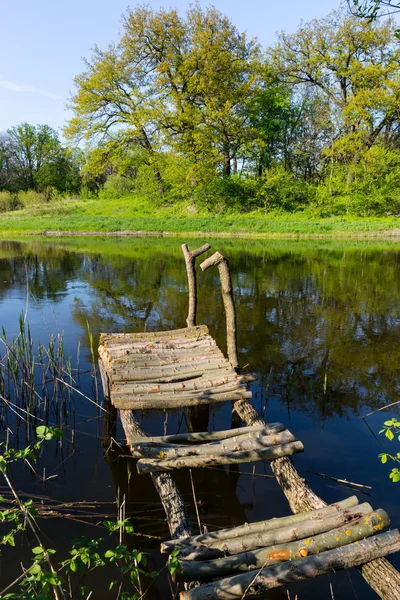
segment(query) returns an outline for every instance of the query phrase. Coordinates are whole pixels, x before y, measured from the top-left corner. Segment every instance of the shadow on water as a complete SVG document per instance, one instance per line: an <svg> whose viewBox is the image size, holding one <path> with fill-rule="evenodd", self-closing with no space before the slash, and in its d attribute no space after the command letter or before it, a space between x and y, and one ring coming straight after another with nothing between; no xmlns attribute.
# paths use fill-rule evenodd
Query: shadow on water
<svg viewBox="0 0 400 600"><path fill-rule="evenodd" d="M389 468L377 461L380 446L359 416L399 399L400 375L400 253L395 244L304 242L280 242L212 239L212 245L230 259L237 312L240 364L259 377L254 387L254 403L268 421L283 421L305 443L306 452L295 459L301 474L310 478L314 490L329 502L349 496L352 491L306 471L321 472L372 486L371 504L387 508L395 527L400 521L398 490L388 479ZM178 239L127 239L29 240L0 243L0 310L8 338L18 334L18 317L26 309L26 282L30 292L28 316L33 340L45 342L50 333L63 332L65 351L80 374L77 386L81 393L93 399L89 326L95 352L101 331L144 331L175 328L184 325L187 308L186 276ZM123 439L120 426L82 396L75 396L74 411L66 412L66 437L63 452L53 456L50 443L38 466L58 476L52 480L40 481L24 467L14 473L22 490L68 501L86 500L111 501L125 497L138 537L128 541L151 553L152 568L160 569L164 562L158 551L159 537L168 537L162 508L149 476L137 476L134 462L108 438ZM201 523L210 529L287 514L287 503L266 466L261 463L226 469L192 470ZM145 430L152 434L176 431L231 427L231 413L229 405L180 412L140 414ZM220 347L225 349L225 324L217 272L211 270L199 275L199 322L207 324ZM358 575L337 574L332 581L336 598L375 597ZM92 526L58 520L55 548L67 548L72 536L94 535ZM328 578L289 587L291 596L331 598ZM193 523L198 523L189 473L184 470L173 474L188 505ZM165 578L150 588L148 598L167 598L169 593ZM9 429L24 440L23 430L15 430L16 419L10 415L1 421L3 440ZM385 416L378 412L367 420L373 432L378 433ZM44 523L44 532L54 541L55 524ZM267 598L288 598L285 590L272 592ZM196 247L207 240L190 240L189 247ZM104 586L101 578L92 585Z"/></svg>

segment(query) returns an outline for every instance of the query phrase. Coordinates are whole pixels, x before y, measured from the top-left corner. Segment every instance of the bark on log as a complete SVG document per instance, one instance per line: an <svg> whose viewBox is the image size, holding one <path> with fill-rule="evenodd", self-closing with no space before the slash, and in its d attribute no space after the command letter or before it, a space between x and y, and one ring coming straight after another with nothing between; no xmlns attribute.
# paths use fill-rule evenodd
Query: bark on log
<svg viewBox="0 0 400 600"><path fill-rule="evenodd" d="M195 261L196 257L202 254L211 248L210 244L207 243L194 251L189 251L187 244L183 244L181 247L184 255L188 280L189 296L189 301L188 316L186 320L188 327L194 326L196 321L197 305L197 289L196 280Z"/></svg>
<svg viewBox="0 0 400 600"><path fill-rule="evenodd" d="M206 545L213 542L249 535L263 531L268 531L290 525L294 525L306 520L320 519L330 514L334 514L358 505L358 500L355 495L346 499L317 510L278 518L251 523L247 523L238 527L229 528L183 539L178 539L166 541L161 544L161 552L168 553L185 546L196 546L200 544Z"/></svg>
<svg viewBox="0 0 400 600"><path fill-rule="evenodd" d="M372 508L368 503L364 503L354 508L326 515L323 517L302 521L293 525L289 525L276 529L265 531L254 532L250 535L246 535L229 539L214 541L206 545L211 548L218 548L226 554L232 555L252 550L277 544L281 544L313 536L347 524L353 524L354 521L372 512Z"/></svg>
<svg viewBox="0 0 400 600"><path fill-rule="evenodd" d="M311 489L306 481L298 473L290 457L283 457L270 462L272 470L294 513L313 510L325 507L326 503ZM385 558L378 558L371 563L362 565L361 573L373 590L384 600L400 600L400 572ZM234 410L247 426L265 423L251 404L245 401L238 401L233 405Z"/></svg>
<svg viewBox="0 0 400 600"><path fill-rule="evenodd" d="M169 473L155 473L151 475L153 483L159 495L164 508L169 529L173 537L187 537L193 535L192 525L187 513L186 507L183 499L179 491ZM126 438L136 435L145 437L145 433L134 415L131 411L120 411L120 417ZM101 359L99 359L99 364L103 387L104 395L110 398L110 386L109 379Z"/></svg>
<svg viewBox="0 0 400 600"><path fill-rule="evenodd" d="M128 391L137 395L152 393L175 393L189 391L206 391L211 388L215 388L219 390L224 386L229 389L238 387L246 384L246 380L237 376L235 372L227 373L226 370L219 372L214 372L206 373L202 375L188 379L182 379L179 381L173 381L159 382L156 377L150 381L119 381L114 383L112 387L112 391Z"/></svg>
<svg viewBox="0 0 400 600"><path fill-rule="evenodd" d="M180 600L232 600L245 598L262 598L269 589L306 579L310 579L333 570L349 568L377 559L400 550L400 534L399 529L391 531L342 547L294 561L288 561L261 570L257 570L227 578L189 590L180 593ZM387 587L392 584L386 579L384 583Z"/></svg>
<svg viewBox="0 0 400 600"><path fill-rule="evenodd" d="M207 325L198 325L200 326L187 327L171 330L167 330L154 332L124 333L101 333L100 336L99 344L102 345L113 343L116 341L131 342L135 340L149 340L153 341L159 339L178 337L188 338L192 337L196 338L200 335L207 335L209 332Z"/></svg>
<svg viewBox="0 0 400 600"><path fill-rule="evenodd" d="M232 437L237 437L249 433L256 433L264 430L266 434L278 433L286 428L281 423L272 423L267 425L258 425L247 427L243 427L227 430L208 432L190 432L179 434L173 434L165 436L145 437L136 436L129 438L129 443L131 444L143 442L158 443L162 444L167 443L198 443L228 439Z"/></svg>
<svg viewBox="0 0 400 600"><path fill-rule="evenodd" d="M285 560L296 560L356 542L373 535L390 524L390 519L385 511L378 509L349 524L309 538L277 545L272 545L268 547L212 560L202 561L201 559L196 561L180 560L180 568L175 571L175 581L209 581L216 578L225 577L240 572L245 572L269 566Z"/></svg>
<svg viewBox="0 0 400 600"><path fill-rule="evenodd" d="M205 394L206 393L188 395L184 394L168 395L168 398L159 398L156 394L139 397L134 397L129 394L117 393L113 393L112 397L112 401L115 407L124 410L159 410L177 408L217 402L234 401L245 398L251 397L251 393L244 389L239 388L237 391Z"/></svg>
<svg viewBox="0 0 400 600"><path fill-rule="evenodd" d="M113 382L122 381L132 379L136 381L144 380L152 380L155 376L167 378L169 376L175 377L178 375L182 379L187 378L208 372L214 372L218 373L218 370L228 372L230 368L229 362L222 356L218 356L212 357L207 357L202 360L199 356L194 356L192 360L184 362L175 362L167 364L163 364L159 361L153 361L147 360L142 363L135 361L112 367L111 371Z"/></svg>
<svg viewBox="0 0 400 600"><path fill-rule="evenodd" d="M300 441L296 441L279 446L269 447L258 451L229 452L218 455L192 456L166 460L162 459L140 459L137 464L137 469L139 474L158 471L164 471L185 468L203 467L228 464L236 464L254 462L262 460L271 460L279 456L285 456L303 451L304 447Z"/></svg>
<svg viewBox="0 0 400 600"><path fill-rule="evenodd" d="M285 430L279 433L251 439L246 436L231 438L225 441L219 441L192 446L178 446L170 447L166 446L156 447L142 443L135 445L131 448L132 455L138 458L161 458L166 460L189 456L197 456L201 457L210 455L217 456L231 452L245 452L262 450L268 447L276 446L294 442L295 438L291 432Z"/></svg>
<svg viewBox="0 0 400 600"><path fill-rule="evenodd" d="M200 268L204 271L214 265L218 266L221 284L222 296L226 317L227 339L227 350L230 363L234 369L238 369L239 366L237 348L236 321L236 315L233 297L231 279L228 260L223 255L217 252L201 263Z"/></svg>

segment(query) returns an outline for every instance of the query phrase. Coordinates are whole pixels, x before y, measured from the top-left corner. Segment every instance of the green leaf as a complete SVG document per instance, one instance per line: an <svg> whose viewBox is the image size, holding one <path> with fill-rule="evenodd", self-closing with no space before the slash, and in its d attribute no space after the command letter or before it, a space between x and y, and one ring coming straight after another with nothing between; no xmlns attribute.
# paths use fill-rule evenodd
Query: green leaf
<svg viewBox="0 0 400 600"><path fill-rule="evenodd" d="M41 567L38 563L34 563L36 564L33 564L29 570L29 571L32 575L36 575L40 573L42 571Z"/></svg>
<svg viewBox="0 0 400 600"><path fill-rule="evenodd" d="M392 431L389 429L388 429L385 434L387 438L391 441L394 439L394 435Z"/></svg>

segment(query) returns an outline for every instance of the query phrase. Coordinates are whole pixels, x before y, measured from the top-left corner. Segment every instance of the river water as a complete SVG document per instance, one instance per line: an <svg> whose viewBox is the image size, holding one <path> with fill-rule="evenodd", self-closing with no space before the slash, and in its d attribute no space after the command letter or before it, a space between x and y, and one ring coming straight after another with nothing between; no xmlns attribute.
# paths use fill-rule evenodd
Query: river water
<svg viewBox="0 0 400 600"><path fill-rule="evenodd" d="M389 512L393 526L400 526L400 485L389 481L392 464L383 465L377 457L383 448L393 454L400 450L398 440L390 442L378 433L384 421L399 414L396 406L364 416L400 399L400 249L396 244L212 239L210 243L230 260L236 307L240 364L258 377L253 386L253 403L269 422L281 421L304 443L305 452L294 457L296 467L318 494L331 503L357 493L359 499ZM105 535L93 525L116 515L115 500L125 499L126 515L131 516L137 535L130 543L149 552L150 570L162 568L163 560L156 550L161 538L168 538L163 512L149 476L136 476L134 464L114 448L107 448L102 437L104 411L90 401L102 400L92 375L92 349L96 359L99 332L167 330L184 326L187 308L186 276L180 245L184 241L176 238L65 238L0 241L0 320L9 340L19 332L19 316L25 313L34 343L47 343L50 335L63 334L65 355L70 355L77 390L63 408L64 442L48 442L34 467L16 465L13 471L15 485L20 492L52 504L91 500L93 506L74 513L74 519L54 517L40 520L46 544L64 554L74 537ZM194 470L193 474L201 524L209 529L290 514L288 504L265 463L225 469ZM332 599L332 589L336 599L377 597L354 569L271 592L267 598ZM198 323L205 323L221 348L225 349L225 325L217 270L198 273L199 295ZM187 415L179 411L141 415L144 428L154 435L186 430ZM1 438L20 446L30 431L25 418L2 405ZM27 557L27 544L21 535L15 548L6 548L0 561L1 588L19 574L21 557ZM231 427L230 404L226 403L196 417L196 428L222 429ZM100 568L87 584L94 598L116 598L116 590L107 591L110 572ZM197 524L189 472L180 471L173 474L188 505L193 522ZM158 578L145 597L165 600L172 597L164 577ZM353 489L324 477L320 473L364 485ZM60 423L60 415L50 409L46 415L50 423ZM194 249L209 239L191 239L188 246ZM118 424L116 438L123 441L123 432ZM35 424L34 410L28 421ZM400 568L399 557L392 558Z"/></svg>

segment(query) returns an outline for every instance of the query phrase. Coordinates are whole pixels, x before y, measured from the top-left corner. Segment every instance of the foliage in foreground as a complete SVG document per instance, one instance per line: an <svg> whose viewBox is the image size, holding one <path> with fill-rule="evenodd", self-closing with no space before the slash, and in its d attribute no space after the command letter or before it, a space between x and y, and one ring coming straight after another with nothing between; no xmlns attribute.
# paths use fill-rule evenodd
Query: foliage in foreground
<svg viewBox="0 0 400 600"><path fill-rule="evenodd" d="M400 442L400 422L397 418L393 417L392 419L385 421L383 427L379 433L384 433L387 438L392 441L396 436ZM387 453L382 453L378 456L383 464L387 463L388 459L397 463L400 463L400 452L397 452L395 456ZM400 482L400 468L394 467L390 473L390 477L393 482Z"/></svg>
<svg viewBox="0 0 400 600"><path fill-rule="evenodd" d="M0 444L0 471L14 499L10 507L2 509L5 498L0 496L0 523L7 527L7 531L0 536L0 546L8 545L15 548L16 544L16 536L29 530L33 537L33 542L38 544L31 548L31 564L24 566L20 577L0 591L0 598L28 600L35 598L42 600L59 600L84 596L90 591L82 582L83 578L96 569L110 565L117 567L118 578L109 580L109 591L118 586L120 600L141 600L151 583L158 575L158 571L148 571L146 554L136 549L131 549L121 541L125 537L134 534L134 529L129 519L102 522L103 527L111 534L119 534L119 544L110 546L104 538L89 539L85 537L73 540L67 558L61 560L56 558L54 549L45 547L41 540L40 530L37 524L38 513L34 507L32 500L22 500L11 483L10 471L14 462L29 460L32 464L40 452L43 443L62 435L62 430L53 427L39 426L36 430L37 442L20 450L9 448L4 442ZM166 566L171 574L178 566L175 553ZM121 591L128 581L132 591Z"/></svg>

